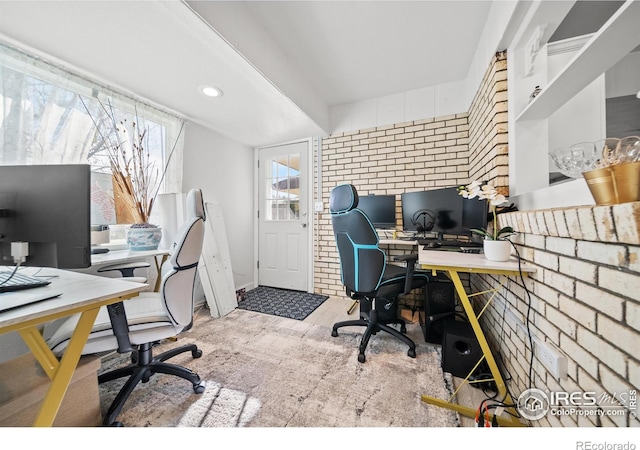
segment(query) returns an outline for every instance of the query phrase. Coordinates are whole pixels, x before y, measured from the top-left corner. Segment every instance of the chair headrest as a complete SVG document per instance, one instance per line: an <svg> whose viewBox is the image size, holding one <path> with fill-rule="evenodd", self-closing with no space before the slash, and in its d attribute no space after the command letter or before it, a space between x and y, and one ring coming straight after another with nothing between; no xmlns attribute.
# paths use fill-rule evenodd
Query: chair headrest
<svg viewBox="0 0 640 450"><path fill-rule="evenodd" d="M206 220L206 217L203 199L202 191L199 189L193 189L188 192L186 200L187 216L188 219L192 219L197 217Z"/></svg>
<svg viewBox="0 0 640 450"><path fill-rule="evenodd" d="M348 184L336 186L331 192L330 197L330 210L331 214L341 214L356 208L358 204L358 194L355 186Z"/></svg>

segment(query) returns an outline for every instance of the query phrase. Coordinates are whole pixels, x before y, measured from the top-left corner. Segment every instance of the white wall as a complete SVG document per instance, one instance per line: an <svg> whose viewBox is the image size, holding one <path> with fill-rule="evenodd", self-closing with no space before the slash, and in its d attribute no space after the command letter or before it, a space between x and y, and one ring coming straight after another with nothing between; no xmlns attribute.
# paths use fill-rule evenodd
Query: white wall
<svg viewBox="0 0 640 450"><path fill-rule="evenodd" d="M494 2L477 48L468 74L465 79L395 94L383 97L330 107L329 114L330 134L340 133L386 125L401 123L433 117L439 117L468 111L471 104L486 71L488 62L497 51L505 50L505 36L514 32L509 28L509 21L516 12L517 2Z"/></svg>
<svg viewBox="0 0 640 450"><path fill-rule="evenodd" d="M254 196L253 148L232 141L206 128L196 124L187 124L183 164L183 193L195 187L202 189L205 202L210 201L219 201L222 206L233 274L236 289L253 287L253 270L255 264L253 250L254 232L253 228Z"/></svg>
<svg viewBox="0 0 640 450"><path fill-rule="evenodd" d="M358 102L334 106L330 108L330 124L331 134L347 132L374 127L454 114L468 110L469 105L466 94L466 80L461 80L435 86L428 87Z"/></svg>

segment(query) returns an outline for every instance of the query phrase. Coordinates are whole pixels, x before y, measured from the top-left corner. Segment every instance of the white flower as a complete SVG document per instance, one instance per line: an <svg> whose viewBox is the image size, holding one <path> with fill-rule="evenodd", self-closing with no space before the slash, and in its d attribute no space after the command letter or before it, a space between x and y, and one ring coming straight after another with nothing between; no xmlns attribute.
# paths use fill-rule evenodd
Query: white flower
<svg viewBox="0 0 640 450"><path fill-rule="evenodd" d="M496 206L506 202L507 200L505 196L498 193L494 187L488 184L482 184L476 180L466 186L460 186L458 189L459 194L468 199L478 198L480 200L488 200L493 218L493 232L491 233L484 229L472 229L473 232L483 235L486 239L497 240L506 237L514 233L512 227L505 227L500 230L497 229L496 210Z"/></svg>

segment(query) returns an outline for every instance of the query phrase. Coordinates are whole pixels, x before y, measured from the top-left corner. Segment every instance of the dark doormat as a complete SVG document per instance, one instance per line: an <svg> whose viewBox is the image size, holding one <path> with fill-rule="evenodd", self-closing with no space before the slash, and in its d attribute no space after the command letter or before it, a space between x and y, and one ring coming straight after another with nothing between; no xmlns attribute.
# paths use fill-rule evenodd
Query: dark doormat
<svg viewBox="0 0 640 450"><path fill-rule="evenodd" d="M281 289L263 286L259 286L246 292L246 298L238 303L238 308L268 314L299 320L303 320L310 314L328 298L327 296L291 290Z"/></svg>

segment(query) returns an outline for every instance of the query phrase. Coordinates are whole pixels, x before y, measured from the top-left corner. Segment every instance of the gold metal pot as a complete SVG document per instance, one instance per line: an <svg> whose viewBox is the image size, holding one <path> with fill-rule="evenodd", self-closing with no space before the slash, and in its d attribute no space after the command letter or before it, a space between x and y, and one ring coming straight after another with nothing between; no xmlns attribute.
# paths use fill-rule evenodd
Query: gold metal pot
<svg viewBox="0 0 640 450"><path fill-rule="evenodd" d="M623 163L599 169L584 172L583 175L594 198L597 205L610 205L628 202L640 201L640 161L629 163Z"/></svg>

